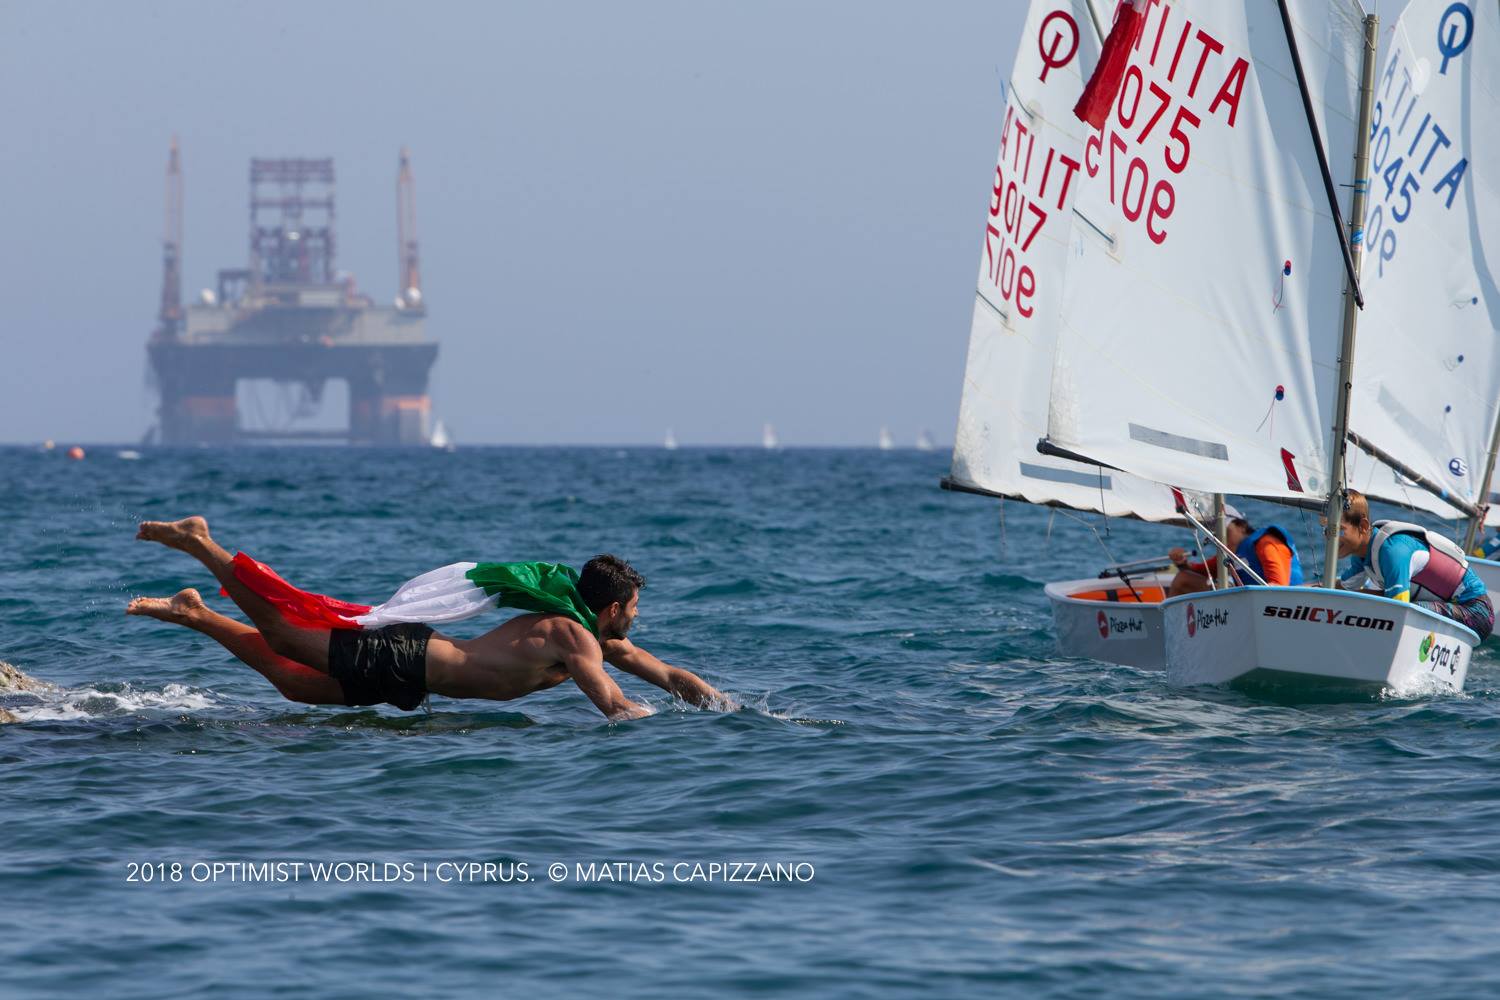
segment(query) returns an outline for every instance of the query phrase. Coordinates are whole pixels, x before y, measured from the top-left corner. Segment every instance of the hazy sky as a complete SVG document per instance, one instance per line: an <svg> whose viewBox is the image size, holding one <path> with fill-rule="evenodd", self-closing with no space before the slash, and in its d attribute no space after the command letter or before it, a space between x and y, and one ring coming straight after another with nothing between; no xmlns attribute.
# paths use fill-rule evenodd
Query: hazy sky
<svg viewBox="0 0 1500 1000"><path fill-rule="evenodd" d="M394 175L400 145L412 148L429 334L442 343L432 383L434 409L460 443L658 443L669 425L683 443L753 443L770 420L785 444L872 444L882 423L904 444L924 428L951 442L1003 97L1025 3L675 2L671 3L0 2L0 88L6 120L0 152L0 281L5 300L0 368L0 441L130 441L154 421L144 347L158 307L164 164L171 135L180 136L185 175L184 291L189 297L247 258L247 168L251 156L334 156L338 173L339 263L382 303L396 294Z"/></svg>

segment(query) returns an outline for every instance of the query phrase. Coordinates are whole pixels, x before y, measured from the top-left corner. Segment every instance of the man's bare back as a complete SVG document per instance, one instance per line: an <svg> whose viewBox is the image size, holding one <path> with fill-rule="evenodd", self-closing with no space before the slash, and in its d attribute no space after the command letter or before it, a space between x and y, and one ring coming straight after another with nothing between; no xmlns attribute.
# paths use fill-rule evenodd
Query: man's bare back
<svg viewBox="0 0 1500 1000"><path fill-rule="evenodd" d="M427 646L427 679L429 691L449 697L510 700L563 683L569 679L568 668L550 652L557 621L567 621L555 615L525 613L474 639L460 640L434 633Z"/></svg>

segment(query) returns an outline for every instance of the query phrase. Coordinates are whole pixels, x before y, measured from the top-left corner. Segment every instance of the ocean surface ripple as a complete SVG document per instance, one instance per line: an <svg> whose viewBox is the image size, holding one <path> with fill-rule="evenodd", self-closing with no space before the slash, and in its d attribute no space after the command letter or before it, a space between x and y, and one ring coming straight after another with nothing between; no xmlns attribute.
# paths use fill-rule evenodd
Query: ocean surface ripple
<svg viewBox="0 0 1500 1000"><path fill-rule="evenodd" d="M27 448L0 449L7 528L0 588L1 657L38 683L0 688L5 825L0 994L119 997L452 995L763 996L1254 996L1475 995L1500 990L1494 928L1500 921L1500 666L1494 646L1479 651L1464 695L1283 705L1220 689L1171 690L1159 675L1059 655L1041 583L1093 575L1104 561L1157 555L1181 539L1168 528L1067 515L938 490L946 454L865 450L466 448L452 454L358 450L148 450L131 462L104 446L79 463ZM132 540L137 520L205 514L222 544L249 552L308 589L374 603L415 573L456 560L548 559L578 565L601 550L625 556L648 577L636 641L735 695L737 711L697 711L627 676L621 684L658 714L612 726L570 685L507 704L433 699L424 712L292 704L208 638L123 613L127 600L213 582L186 556ZM809 877L775 881L675 880L674 864L778 862ZM297 880L249 881L228 876L229 863L302 862ZM433 875L443 863L490 863L491 877L442 881ZM307 865L366 862L366 878L312 878ZM465 637L494 626L494 614L447 629ZM1306 548L1316 525L1284 513ZM225 866L213 880L192 878L197 863Z"/></svg>

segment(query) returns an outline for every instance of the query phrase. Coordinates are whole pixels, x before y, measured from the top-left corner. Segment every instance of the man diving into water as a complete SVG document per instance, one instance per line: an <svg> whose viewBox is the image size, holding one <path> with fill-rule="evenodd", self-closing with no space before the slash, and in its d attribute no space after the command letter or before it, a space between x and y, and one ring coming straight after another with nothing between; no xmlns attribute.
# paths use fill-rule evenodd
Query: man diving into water
<svg viewBox="0 0 1500 1000"><path fill-rule="evenodd" d="M596 619L594 630L565 613L525 613L472 640L451 639L418 622L404 622L375 629L310 627L293 621L236 574L236 567L253 561L242 555L234 558L213 540L203 517L191 517L172 522L141 522L136 538L160 543L193 556L207 567L238 607L253 621L253 628L208 609L198 592L190 587L169 598L137 598L129 603L125 614L146 616L192 628L209 636L268 679L288 700L319 705L362 705L389 703L403 709L415 709L429 692L449 697L511 700L573 680L600 711L613 721L651 715L649 708L628 699L603 667L605 661L700 707L728 703L722 694L691 672L670 666L630 642L627 635L636 617L643 577L622 560L605 554L589 561L577 579L576 593ZM307 596L276 578L276 582L298 595Z"/></svg>

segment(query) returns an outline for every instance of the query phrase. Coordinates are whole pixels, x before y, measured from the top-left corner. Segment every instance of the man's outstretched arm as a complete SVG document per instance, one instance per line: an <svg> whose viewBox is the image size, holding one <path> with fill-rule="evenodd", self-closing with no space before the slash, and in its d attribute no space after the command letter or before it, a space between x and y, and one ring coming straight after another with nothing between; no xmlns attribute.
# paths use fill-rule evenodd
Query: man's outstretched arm
<svg viewBox="0 0 1500 1000"><path fill-rule="evenodd" d="M611 722L637 718L652 714L650 709L629 699L605 670L600 646L593 636L579 626L554 640L560 660L580 689Z"/></svg>
<svg viewBox="0 0 1500 1000"><path fill-rule="evenodd" d="M648 652L636 646L627 639L615 639L602 642L603 657L612 665L651 683L688 702L700 707L733 706L733 702L716 689L688 670L670 666Z"/></svg>

